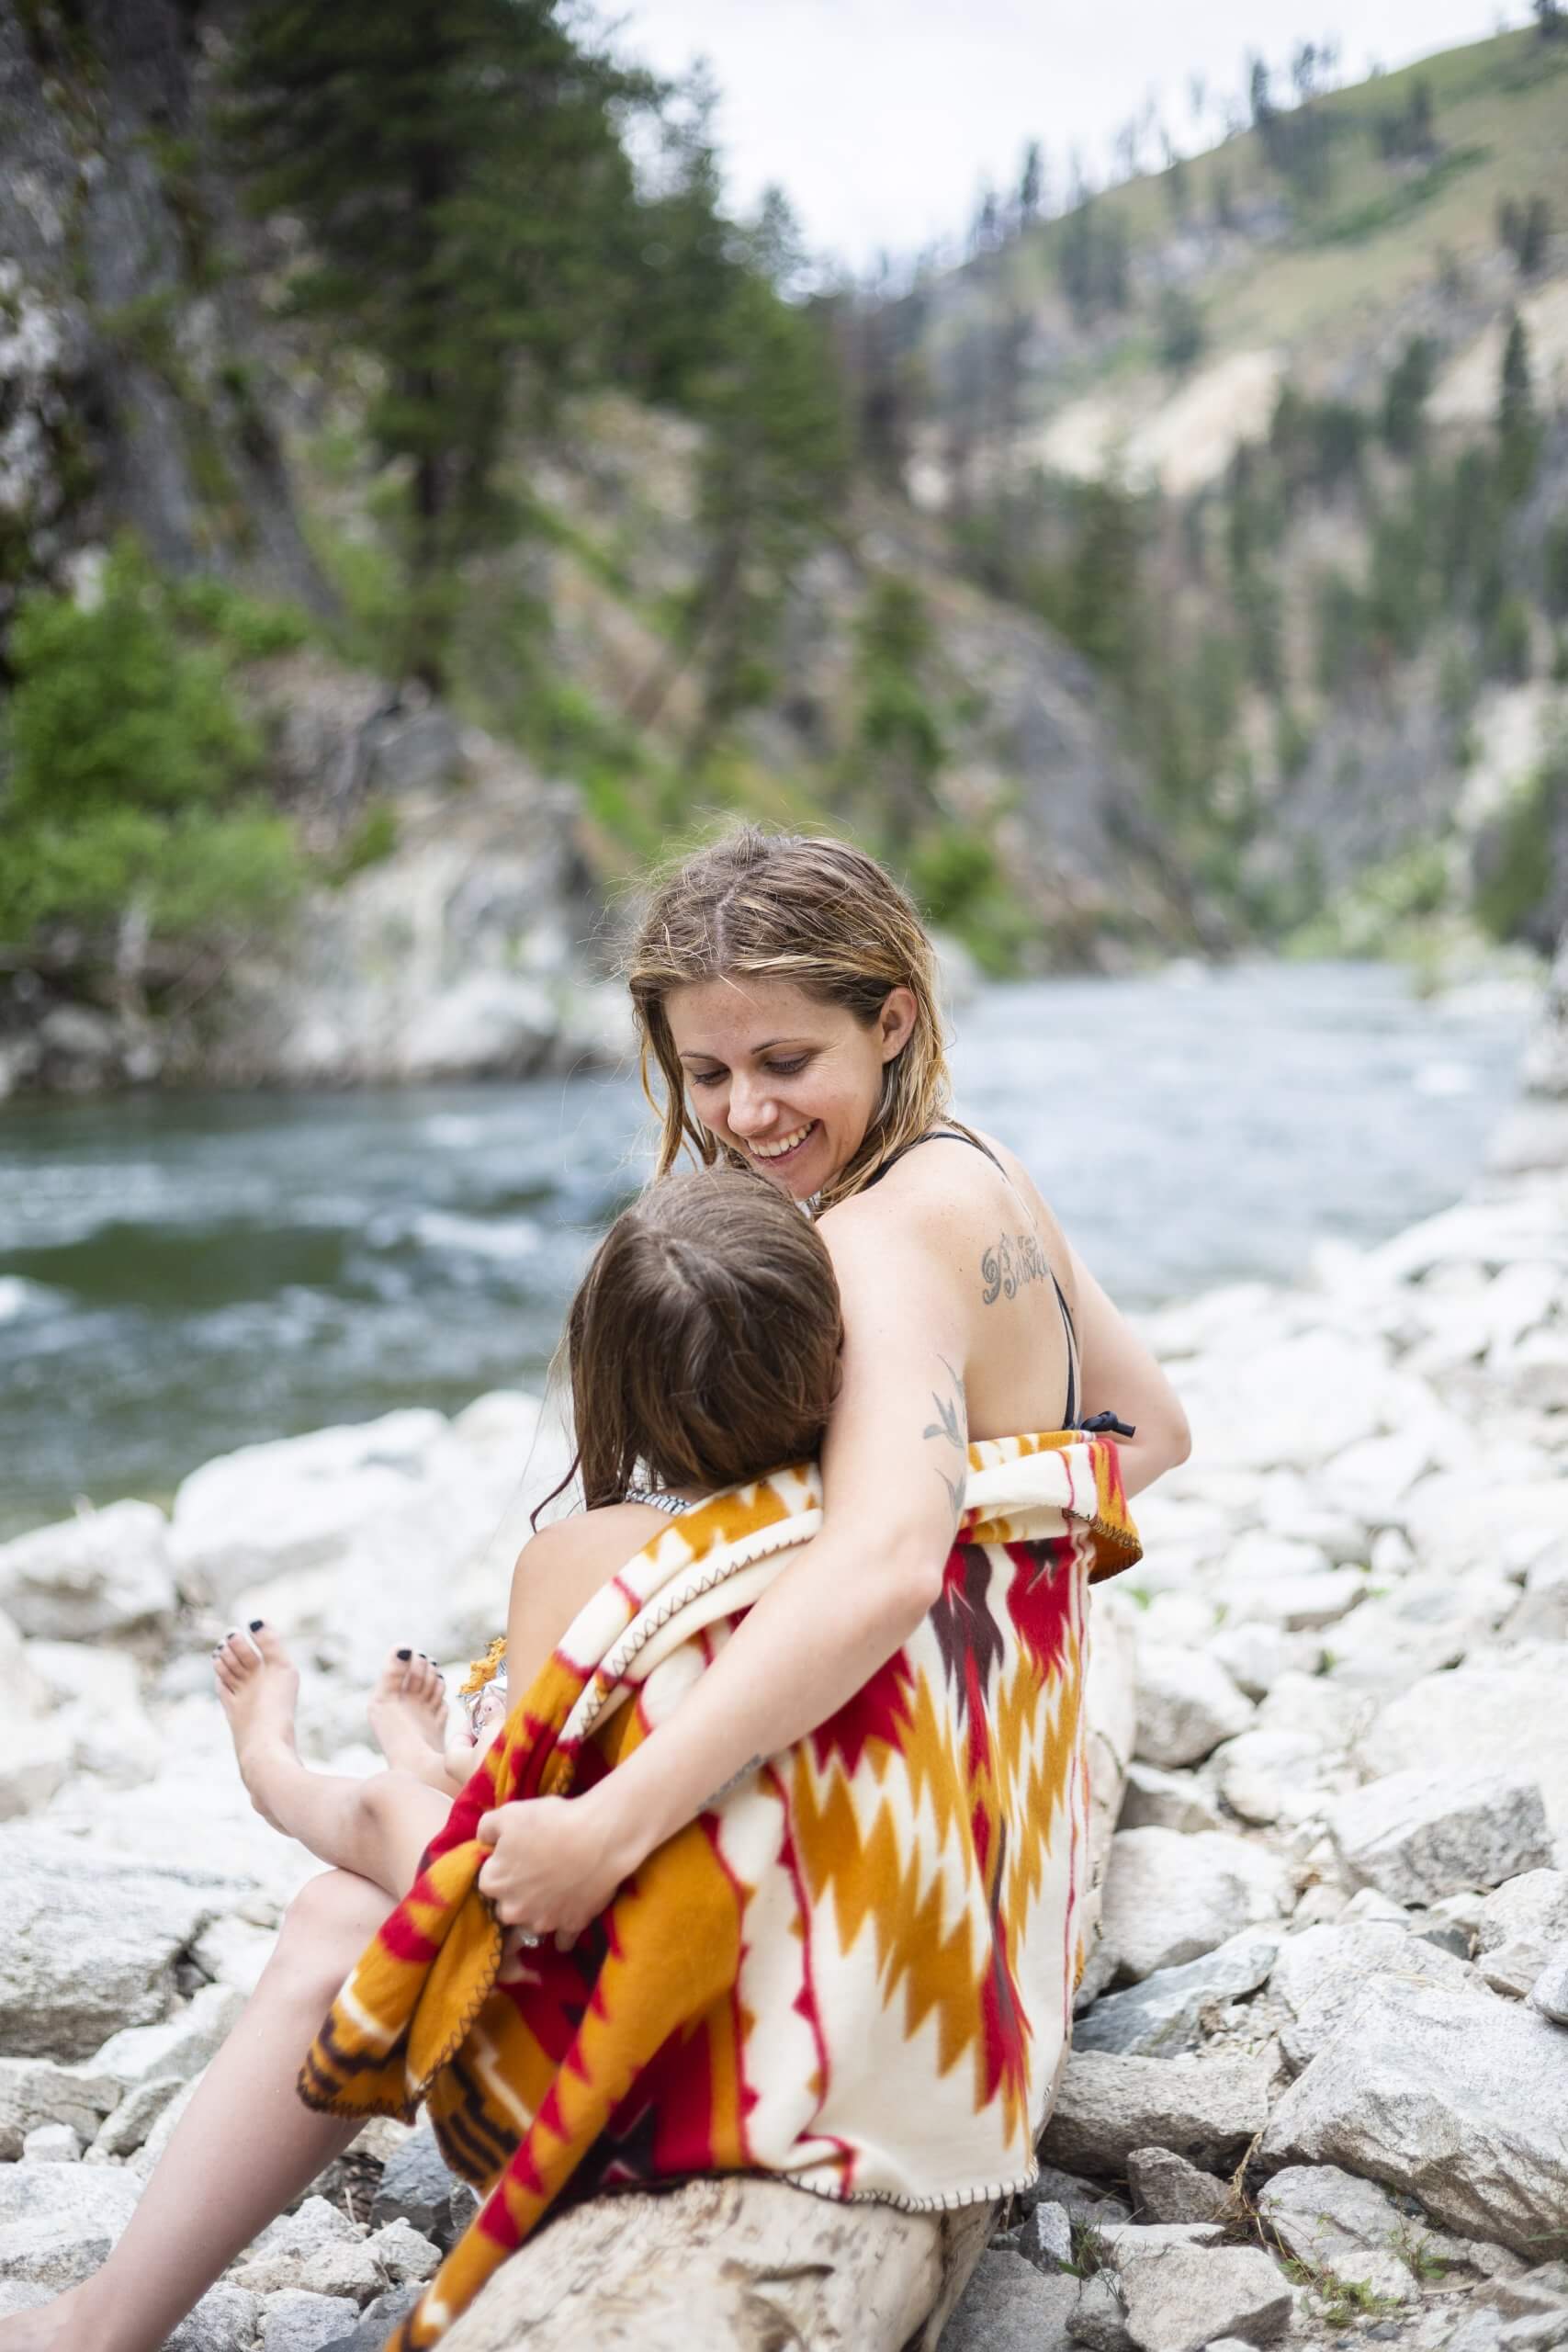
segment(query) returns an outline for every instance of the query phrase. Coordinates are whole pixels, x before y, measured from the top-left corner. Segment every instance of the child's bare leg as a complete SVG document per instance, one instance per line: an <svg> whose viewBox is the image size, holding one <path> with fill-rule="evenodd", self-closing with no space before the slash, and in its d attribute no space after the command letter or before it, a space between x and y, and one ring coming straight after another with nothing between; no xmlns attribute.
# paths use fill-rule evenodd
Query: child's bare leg
<svg viewBox="0 0 1568 2352"><path fill-rule="evenodd" d="M446 1743L447 1713L445 1678L425 1654L401 1647L388 1657L368 1703L367 1713L373 1735L389 1766L426 1780L440 1772L440 1759Z"/></svg>
<svg viewBox="0 0 1568 2352"><path fill-rule="evenodd" d="M357 2135L362 2120L320 2114L305 2107L294 2088L299 2064L336 1993L390 1906L388 1896L361 1879L333 1871L310 1882L290 1905L278 1945L239 2022L208 2070L107 2263L90 2280L44 2307L0 2320L0 2352L155 2352L227 2266Z"/></svg>
<svg viewBox="0 0 1568 2352"><path fill-rule="evenodd" d="M294 1719L299 1677L286 1648L273 1629L257 1620L248 1634L231 1633L214 1654L220 1693L231 1729L242 1775L254 1804L271 1824L335 1867L357 1873L396 1899L412 1882L420 1854L446 1819L451 1799L409 1773L392 1771L359 1778L314 1771L301 1763L295 1746Z"/></svg>

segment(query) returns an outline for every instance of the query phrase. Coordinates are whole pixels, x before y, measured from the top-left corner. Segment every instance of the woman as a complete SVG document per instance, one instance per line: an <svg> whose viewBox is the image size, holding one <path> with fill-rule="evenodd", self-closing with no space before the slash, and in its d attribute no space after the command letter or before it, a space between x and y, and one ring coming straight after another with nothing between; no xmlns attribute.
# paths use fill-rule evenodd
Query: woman
<svg viewBox="0 0 1568 2352"><path fill-rule="evenodd" d="M840 1385L823 1456L825 1524L759 1601L686 1702L615 1772L581 1797L502 1807L481 1831L495 1849L480 1878L502 1919L530 1936L578 1931L603 1910L624 1877L756 1759L789 1746L832 1714L905 1641L936 1600L961 1501L964 1443L1114 1413L1136 1429L1121 1452L1129 1494L1187 1455L1182 1409L1151 1357L1077 1258L1026 1171L1007 1148L951 1121L930 945L908 900L877 864L844 844L744 831L687 862L655 894L630 964L648 1084L664 1120L661 1173L688 1144L703 1162L727 1158L754 1169L816 1213L840 1285L845 1331ZM245 2015L205 2077L109 2265L66 2305L0 2324L0 2352L152 2352L226 2265L354 2136L358 2125L305 2109L293 2088L299 2062L341 1983L390 1906L378 1888L334 1871L304 1889Z"/></svg>

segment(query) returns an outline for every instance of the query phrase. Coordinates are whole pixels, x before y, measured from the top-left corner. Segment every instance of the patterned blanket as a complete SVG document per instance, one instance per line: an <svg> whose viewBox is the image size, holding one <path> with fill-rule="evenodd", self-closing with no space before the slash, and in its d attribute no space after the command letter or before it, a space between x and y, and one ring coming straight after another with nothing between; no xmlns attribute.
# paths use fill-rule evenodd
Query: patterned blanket
<svg viewBox="0 0 1568 2352"><path fill-rule="evenodd" d="M478 1891L479 1815L499 1803L589 1788L668 1716L821 1515L818 1472L808 1464L719 1495L671 1522L586 1606L477 1770L412 1886L348 1979L301 2071L300 2094L313 2108L409 2117L425 2101L448 2163L486 2198L388 2350L430 2346L558 2198L718 2170L766 2170L835 2199L871 2197L919 2211L992 2199L1025 2185L1066 2041L1081 1952L1087 1799L1081 1733L1088 1585L1139 1557L1112 1443L1068 1430L973 1444L966 1502L938 1602L903 1648L813 1735L761 1765L649 1859L571 1951L519 1948Z"/></svg>

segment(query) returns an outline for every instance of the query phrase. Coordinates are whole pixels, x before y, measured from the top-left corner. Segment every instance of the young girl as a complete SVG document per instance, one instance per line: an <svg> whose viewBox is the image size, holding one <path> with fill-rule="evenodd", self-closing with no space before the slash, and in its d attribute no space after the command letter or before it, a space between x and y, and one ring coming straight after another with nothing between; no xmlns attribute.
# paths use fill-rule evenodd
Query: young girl
<svg viewBox="0 0 1568 2352"><path fill-rule="evenodd" d="M247 1790L263 1817L324 1860L400 1896L507 1712L507 1692L520 1696L592 1592L649 1542L669 1512L818 1452L836 1390L840 1329L837 1287L824 1242L801 1211L761 1178L725 1168L668 1177L620 1217L599 1248L569 1312L566 1346L579 1453L559 1491L581 1472L586 1511L535 1533L517 1563L506 1637L468 1677L470 1734L446 1742L443 1680L423 1654L400 1651L389 1659L370 1706L371 1723L391 1769L360 1779L315 1770L300 1762L294 1737L299 1675L279 1635L261 1619L230 1633L215 1653L217 1679Z"/></svg>

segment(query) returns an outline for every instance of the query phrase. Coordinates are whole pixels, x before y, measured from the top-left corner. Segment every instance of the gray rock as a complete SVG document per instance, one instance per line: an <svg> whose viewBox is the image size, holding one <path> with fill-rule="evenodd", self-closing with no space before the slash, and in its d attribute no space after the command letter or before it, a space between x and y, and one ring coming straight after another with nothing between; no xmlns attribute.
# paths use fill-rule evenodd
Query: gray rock
<svg viewBox="0 0 1568 2352"><path fill-rule="evenodd" d="M347 2299L356 2307L383 2292L389 2282L367 2244L355 2240L322 2243L303 2253L278 2251L254 2256L236 2267L231 2275L232 2285L254 2294L270 2296L293 2289L319 2297Z"/></svg>
<svg viewBox="0 0 1568 2352"><path fill-rule="evenodd" d="M36 2126L24 2136L20 2160L29 2163L73 2163L79 2160L83 2147L82 2139L72 2126L62 2123L43 2123Z"/></svg>
<svg viewBox="0 0 1568 2352"><path fill-rule="evenodd" d="M1186 1834L1223 1828L1224 1820L1212 1793L1188 1772L1172 1772L1135 1760L1128 1769L1119 1828L1157 1827Z"/></svg>
<svg viewBox="0 0 1568 2352"><path fill-rule="evenodd" d="M1407 2240L1412 2227L1383 2188L1332 2165L1288 2167L1267 2183L1258 2197L1258 2212L1270 2232L1289 2252L1308 2266L1347 2284L1360 2285L1378 2296L1406 2300L1416 2292L1416 2280L1396 2249Z"/></svg>
<svg viewBox="0 0 1568 2352"><path fill-rule="evenodd" d="M358 2247L366 2235L344 2213L320 2194L306 2198L293 2212L281 2214L260 2233L247 2252L245 2261L281 2259L305 2261L326 2248L345 2245Z"/></svg>
<svg viewBox="0 0 1568 2352"><path fill-rule="evenodd" d="M1052 2200L1036 2205L1021 2235L1021 2248L1037 2267L1047 2270L1066 2267L1072 2260L1072 2224L1066 2208Z"/></svg>
<svg viewBox="0 0 1568 2352"><path fill-rule="evenodd" d="M1131 2152L1127 2159L1127 2178L1138 2219L1168 2223L1223 2221L1231 2215L1235 2201L1229 2186L1165 2148L1152 2147Z"/></svg>
<svg viewBox="0 0 1568 2352"><path fill-rule="evenodd" d="M205 1987L172 2017L156 2025L128 2028L109 2038L92 2061L96 2070L112 2076L129 2089L155 2079L184 2082L200 2071L214 2057L243 2008L243 1997L231 1987L215 1984Z"/></svg>
<svg viewBox="0 0 1568 2352"><path fill-rule="evenodd" d="M1027 2211L1041 2201L1053 2201L1062 2206L1073 2222L1084 2222L1098 2227L1132 2219L1126 2204L1101 2183L1090 2181L1049 2163L1041 2162L1035 2181L1020 2194L1018 2202Z"/></svg>
<svg viewBox="0 0 1568 2352"><path fill-rule="evenodd" d="M1373 1978L1448 1986L1459 1992L1475 1986L1475 1974L1468 1963L1431 1944L1412 1937L1404 1922L1362 1917L1313 1927L1285 1939L1269 1980L1269 1990L1285 2010L1279 2039L1287 2063L1294 2072L1309 2064L1335 2036Z"/></svg>
<svg viewBox="0 0 1568 2352"><path fill-rule="evenodd" d="M459 2186L442 2157L433 2129L426 2122L420 2126L386 2163L372 2207L371 2219L377 2229L400 2219L446 2251L455 2240L450 2204L453 2188Z"/></svg>
<svg viewBox="0 0 1568 2352"><path fill-rule="evenodd" d="M1555 2024L1568 2027L1568 1942L1564 1942L1551 1954L1531 1988L1530 2002L1537 2011Z"/></svg>
<svg viewBox="0 0 1568 2352"><path fill-rule="evenodd" d="M1497 1888L1483 1903L1476 1925L1477 1967L1484 1982L1494 1990L1520 1998L1529 1994L1556 1945L1568 1940L1568 1872L1541 1869L1527 1871Z"/></svg>
<svg viewBox="0 0 1568 2352"><path fill-rule="evenodd" d="M1407 1770L1371 1782L1337 1800L1329 1815L1329 1832L1346 1867L1357 1879L1403 1904L1427 1904L1463 1888L1488 1886L1551 1863L1553 1848L1539 1782L1523 1773L1463 1779Z"/></svg>
<svg viewBox="0 0 1568 2352"><path fill-rule="evenodd" d="M1215 1788L1232 1813L1248 1823L1266 1826L1279 1821L1298 1822L1321 1813L1325 1801L1320 1787L1325 1758L1320 1743L1306 1732L1258 1727L1217 1748L1209 1767Z"/></svg>
<svg viewBox="0 0 1568 2352"><path fill-rule="evenodd" d="M321 2352L383 2352L389 2335L418 2301L422 2290L413 2285L391 2290L364 2308L356 2326L349 2334L333 2338Z"/></svg>
<svg viewBox="0 0 1568 2352"><path fill-rule="evenodd" d="M96 2160L119 2159L132 2154L145 2143L160 2117L183 2087L179 2077L172 2075L153 2078L136 2086L107 2118L93 2142L92 2154Z"/></svg>
<svg viewBox="0 0 1568 2352"><path fill-rule="evenodd" d="M1370 1776L1414 1769L1438 1777L1451 1772L1457 1757L1475 1774L1517 1772L1520 1757L1528 1757L1540 1783L1549 1822L1555 1835L1568 1835L1568 1742L1562 1737L1563 1689L1568 1650L1562 1644L1535 1644L1509 1653L1495 1653L1448 1671L1425 1677L1379 1710L1358 1741L1358 1760Z"/></svg>
<svg viewBox="0 0 1568 2352"><path fill-rule="evenodd" d="M20 1817L44 1804L67 1778L74 1757L75 1744L67 1724L56 1720L35 1720L15 1713L0 1723L0 1820Z"/></svg>
<svg viewBox="0 0 1568 2352"><path fill-rule="evenodd" d="M1145 1762L1168 1770L1199 1762L1224 1740L1243 1731L1252 1720L1253 1708L1218 1662L1203 1651L1146 1645L1139 1649L1137 1682L1138 1723L1135 1755Z"/></svg>
<svg viewBox="0 0 1568 2352"><path fill-rule="evenodd" d="M141 2186L110 2166L19 2163L0 2166L0 2278L60 2292L80 2282L101 2265L126 2224Z"/></svg>
<svg viewBox="0 0 1568 2352"><path fill-rule="evenodd" d="M170 2335L163 2352L237 2352L237 2347L252 2346L262 2325L262 2308L258 2299L225 2283L212 2288L190 2315Z"/></svg>
<svg viewBox="0 0 1568 2352"><path fill-rule="evenodd" d="M264 2352L321 2352L355 2325L358 2313L354 2301L292 2289L266 2298L262 2303Z"/></svg>
<svg viewBox="0 0 1568 2352"><path fill-rule="evenodd" d="M82 1841L53 1837L30 1824L0 1827L0 1879L6 1890L0 1914L0 2042L12 2056L88 2059L118 2026L153 2022L164 2015L175 1996L175 1960L213 1916L228 1906L233 1891L185 1883L179 1877Z"/></svg>
<svg viewBox="0 0 1568 2352"><path fill-rule="evenodd" d="M1223 2224L1215 2220L1160 2223L1139 2222L1104 2228L1100 2234L1118 2267L1131 2256L1161 2251L1172 2246L1203 2246L1217 2244L1223 2233Z"/></svg>
<svg viewBox="0 0 1568 2352"><path fill-rule="evenodd" d="M1276 2168L1292 2164L1332 2164L1416 2197L1436 2218L1465 2234L1493 2240L1533 2256L1563 2228L1563 2055L1558 2030L1533 2009L1481 1993L1377 1980L1369 1984L1349 2016L1275 2109L1260 2149L1261 2161Z"/></svg>
<svg viewBox="0 0 1568 2352"><path fill-rule="evenodd" d="M86 1641L165 1622L172 1617L177 1598L164 1514L146 1502L122 1501L17 1538L0 1546L0 1604L25 1634L71 1641Z"/></svg>
<svg viewBox="0 0 1568 2352"><path fill-rule="evenodd" d="M1014 2255L987 2252L982 2256L940 2338L939 2352L1067 2352L1066 2323L1078 2296L1078 2280L1069 2276L1047 2277Z"/></svg>
<svg viewBox="0 0 1568 2352"><path fill-rule="evenodd" d="M423 2281L432 2276L442 2260L439 2247L401 2217L376 2232L365 2244L365 2251L372 2256L388 2278L397 2285Z"/></svg>
<svg viewBox="0 0 1568 2352"><path fill-rule="evenodd" d="M1173 2150L1207 2167L1236 2159L1268 2116L1269 2068L1253 2061L1203 2057L1156 2060L1086 2052L1071 2053L1053 2113L1040 2146L1045 2158L1077 2173L1121 2175L1131 2152L1155 2145Z"/></svg>
<svg viewBox="0 0 1568 2352"><path fill-rule="evenodd" d="M1070 2341L1090 2352L1132 2352L1132 2340L1128 2333L1119 2284L1111 2273L1101 2269L1084 2282L1067 2324Z"/></svg>
<svg viewBox="0 0 1568 2352"><path fill-rule="evenodd" d="M67 2068L46 2059L0 2058L0 2162L13 2162L21 2155L25 2136L41 2124L66 2124L88 2141L97 2132L100 2119L120 2096L118 2085L89 2067Z"/></svg>
<svg viewBox="0 0 1568 2352"><path fill-rule="evenodd" d="M1129 2259L1121 2271L1128 2333L1138 2352L1202 2352L1216 2335L1237 2335L1255 2346L1276 2341L1289 2324L1292 2307L1292 2289L1269 2255L1251 2247L1174 2248Z"/></svg>
<svg viewBox="0 0 1568 2352"><path fill-rule="evenodd" d="M125 2161L127 2169L144 2181L160 2160L185 2112L194 2099L203 2076L197 2075L177 2088L158 2113L140 2148Z"/></svg>
<svg viewBox="0 0 1568 2352"><path fill-rule="evenodd" d="M1292 1670L1314 1672L1320 1654L1316 1645L1287 1633L1281 1626L1254 1622L1226 1624L1204 1645L1247 1697L1260 1702L1283 1675Z"/></svg>
<svg viewBox="0 0 1568 2352"><path fill-rule="evenodd" d="M1244 1930L1283 1916L1294 1895L1288 1871L1276 1855L1239 1838L1211 1832L1189 1836L1156 1827L1119 1832L1113 1838L1101 1913L1101 1934L1124 1974L1138 1979L1199 1958Z"/></svg>
<svg viewBox="0 0 1568 2352"><path fill-rule="evenodd" d="M1206 2008L1252 1992L1266 1981L1274 1964L1281 1939L1279 1933L1249 1929L1194 1961L1154 1973L1130 1988L1106 1995L1074 2026L1074 2047L1152 2057L1173 2055L1198 2045L1200 2020Z"/></svg>

